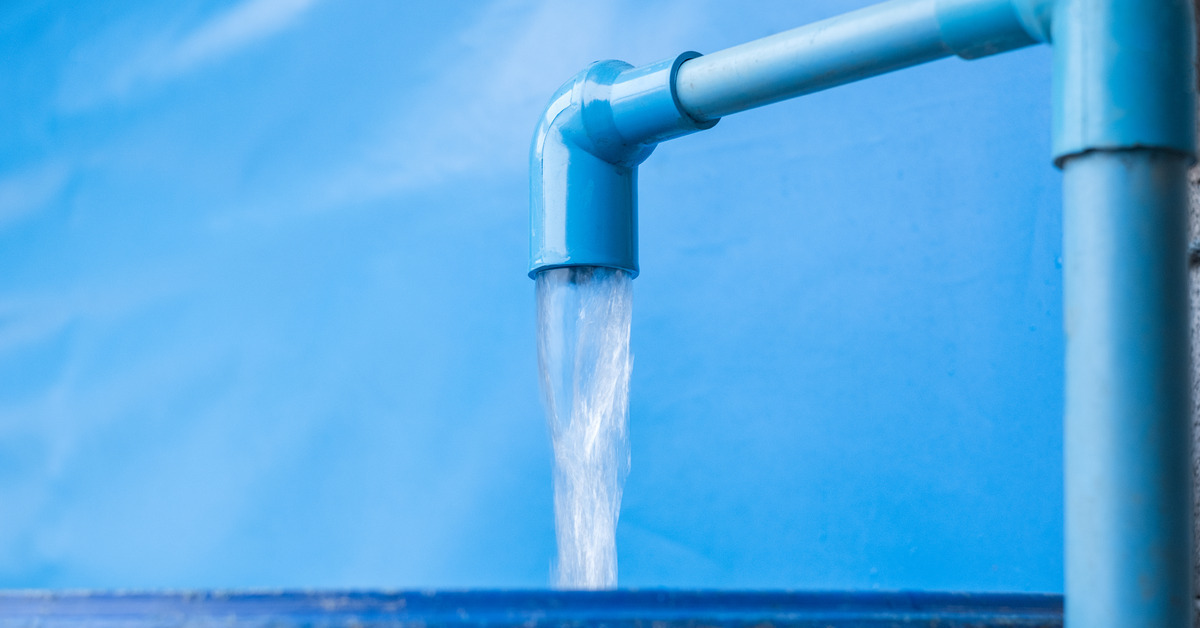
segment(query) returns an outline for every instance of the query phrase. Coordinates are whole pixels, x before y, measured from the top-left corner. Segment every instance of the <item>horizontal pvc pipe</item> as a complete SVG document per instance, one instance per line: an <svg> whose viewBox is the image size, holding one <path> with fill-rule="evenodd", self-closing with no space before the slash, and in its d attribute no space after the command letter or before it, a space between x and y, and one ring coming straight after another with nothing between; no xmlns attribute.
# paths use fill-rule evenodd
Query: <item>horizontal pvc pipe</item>
<svg viewBox="0 0 1200 628"><path fill-rule="evenodd" d="M678 96L683 109L694 118L708 120L949 56L955 54L943 41L938 25L935 0L892 0L690 60L678 72Z"/></svg>
<svg viewBox="0 0 1200 628"><path fill-rule="evenodd" d="M1052 0L894 0L706 56L691 52L639 68L617 61L598 62L566 83L551 99L536 132L531 152L531 226L530 277L547 268L567 266L603 266L638 274L636 168L660 142L712 127L724 115L955 54L971 59L1035 43L1044 38L1040 6Z"/></svg>
<svg viewBox="0 0 1200 628"><path fill-rule="evenodd" d="M1037 43L1038 39L1026 32L1030 25L1018 17L1022 10L1010 0L892 0L687 61L679 70L677 92L681 107L696 120L708 120L958 54L968 59Z"/></svg>

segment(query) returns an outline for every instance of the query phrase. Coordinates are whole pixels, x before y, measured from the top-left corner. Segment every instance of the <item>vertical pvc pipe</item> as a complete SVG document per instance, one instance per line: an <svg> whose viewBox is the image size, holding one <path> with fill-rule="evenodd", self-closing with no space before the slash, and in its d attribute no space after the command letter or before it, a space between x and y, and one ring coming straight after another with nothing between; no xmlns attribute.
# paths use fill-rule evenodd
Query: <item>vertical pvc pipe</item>
<svg viewBox="0 0 1200 628"><path fill-rule="evenodd" d="M1190 626L1190 442L1186 279L1187 155L1159 150L1093 151L1067 160L1064 166L1064 286L1067 345L1065 446L1066 490L1066 620L1070 627L1170 628Z"/></svg>
<svg viewBox="0 0 1200 628"><path fill-rule="evenodd" d="M1186 243L1187 171L1194 152L1194 40L1190 0L1058 0L1051 21L1055 53L1055 158L1064 170L1064 284L1066 347L1065 488L1065 620L1071 628L1184 628L1191 625L1191 495Z"/></svg>

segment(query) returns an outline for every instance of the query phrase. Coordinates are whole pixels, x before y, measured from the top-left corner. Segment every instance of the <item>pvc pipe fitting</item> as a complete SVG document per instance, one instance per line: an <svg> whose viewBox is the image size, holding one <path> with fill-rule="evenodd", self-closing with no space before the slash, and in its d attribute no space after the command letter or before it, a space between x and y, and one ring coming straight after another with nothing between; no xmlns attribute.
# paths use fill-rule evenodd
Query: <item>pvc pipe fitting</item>
<svg viewBox="0 0 1200 628"><path fill-rule="evenodd" d="M1156 148L1182 153L1193 159L1196 151L1195 100L1195 40L1192 2L1188 0L1059 0L1055 2L1052 32L1054 53L1053 150L1056 165L1062 166L1066 158L1093 150Z"/></svg>
<svg viewBox="0 0 1200 628"><path fill-rule="evenodd" d="M638 68L619 61L596 62L561 87L552 98L536 130L531 151L531 224L530 277L547 268L570 266L598 266L620 269L638 275L636 169L651 153L658 142L713 127L717 121L696 121L681 109L675 87L679 66L700 53L686 52L673 59Z"/></svg>

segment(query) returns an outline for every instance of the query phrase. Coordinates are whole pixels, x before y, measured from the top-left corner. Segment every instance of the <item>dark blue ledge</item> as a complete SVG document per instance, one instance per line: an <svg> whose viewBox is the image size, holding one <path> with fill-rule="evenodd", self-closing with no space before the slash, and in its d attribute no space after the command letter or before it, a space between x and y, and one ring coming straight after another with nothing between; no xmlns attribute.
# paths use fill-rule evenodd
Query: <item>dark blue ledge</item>
<svg viewBox="0 0 1200 628"><path fill-rule="evenodd" d="M891 626L986 627L1058 627L1062 625L1062 597L1057 595L911 592L733 592L627 590L607 592L510 591L426 592L332 591L310 592L224 592L216 591L145 593L26 591L0 592L0 627L159 626L408 626L417 628L486 626L622 628L694 628L705 627L772 628L878 628Z"/></svg>

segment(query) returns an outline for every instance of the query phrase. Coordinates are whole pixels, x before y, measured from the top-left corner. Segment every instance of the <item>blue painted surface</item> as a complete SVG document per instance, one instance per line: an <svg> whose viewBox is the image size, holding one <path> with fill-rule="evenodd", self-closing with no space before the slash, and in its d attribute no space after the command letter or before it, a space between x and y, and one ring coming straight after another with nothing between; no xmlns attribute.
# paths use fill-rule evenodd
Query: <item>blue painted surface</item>
<svg viewBox="0 0 1200 628"><path fill-rule="evenodd" d="M155 626L176 625L275 626L522 626L526 628L558 626L672 627L879 628L905 626L934 626L945 628L999 626L1048 628L1062 626L1062 597L1050 595L1010 594L956 594L921 592L867 593L785 593L690 591L547 592L543 591L409 592L331 591L327 592L189 592L162 594L130 593L52 593L48 592L0 593L0 626Z"/></svg>
<svg viewBox="0 0 1200 628"><path fill-rule="evenodd" d="M0 486L0 585L29 587L544 586L553 552L549 451L536 391L532 289L526 271L528 137L549 93L576 70L601 57L648 63L686 49L712 51L865 6L867 2L645 4L259 2L124 6L6 3L0 12L4 99L0 104ZM1032 49L974 62L946 60L730 118L711 131L665 144L640 168L641 274L636 286L631 472L618 536L621 582L630 586L853 588L1058 591L1062 585L1060 220L1058 175L1049 164L1049 49Z"/></svg>

